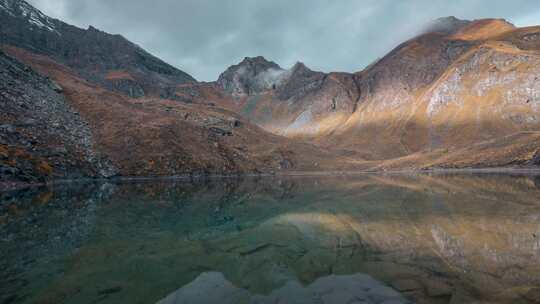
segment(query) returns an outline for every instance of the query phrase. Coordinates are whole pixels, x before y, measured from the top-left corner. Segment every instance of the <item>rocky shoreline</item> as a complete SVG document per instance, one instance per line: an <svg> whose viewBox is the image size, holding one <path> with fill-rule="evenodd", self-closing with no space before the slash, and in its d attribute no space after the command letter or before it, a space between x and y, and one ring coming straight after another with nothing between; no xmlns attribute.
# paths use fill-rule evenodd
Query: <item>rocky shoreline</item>
<svg viewBox="0 0 540 304"><path fill-rule="evenodd" d="M12 191L35 187L71 184L101 182L144 182L167 181L178 181L182 180L193 181L200 181L220 179L240 179L254 177L320 177L324 176L333 177L347 177L378 175L401 175L405 176L426 174L431 175L478 175L493 175L502 174L512 176L523 176L540 177L540 167L498 167L494 168L471 168L451 169L439 168L411 170L412 169L396 170L368 170L346 171L298 171L263 173L248 173L226 174L190 174L171 176L115 176L107 178L90 178L62 179L52 180L41 182L0 182L0 192Z"/></svg>

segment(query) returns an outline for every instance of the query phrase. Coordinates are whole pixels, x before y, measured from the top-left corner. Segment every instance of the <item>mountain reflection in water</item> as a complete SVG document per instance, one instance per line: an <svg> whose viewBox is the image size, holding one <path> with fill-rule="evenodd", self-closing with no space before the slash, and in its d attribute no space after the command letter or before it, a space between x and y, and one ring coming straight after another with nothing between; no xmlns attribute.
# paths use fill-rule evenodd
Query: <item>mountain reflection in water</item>
<svg viewBox="0 0 540 304"><path fill-rule="evenodd" d="M156 304L172 304L189 303L194 304L217 303L226 304L249 303L265 304L278 303L329 303L367 303L378 303L391 304L408 303L399 293L364 274L358 274L346 276L339 276L333 275L317 279L315 282L306 287L295 281L290 281L282 287L271 292L268 296L252 294L247 290L236 287L225 279L222 273L211 272L201 274L196 280L171 294Z"/></svg>
<svg viewBox="0 0 540 304"><path fill-rule="evenodd" d="M0 194L0 303L196 303L214 297L218 303L228 303L208 286L222 286L224 294L236 295L236 303L352 303L464 303L539 303L540 296L540 179L528 176L496 175L371 175L352 177L275 177L232 179L214 179L207 181L162 181L123 183L79 183ZM202 297L195 301L197 291Z"/></svg>

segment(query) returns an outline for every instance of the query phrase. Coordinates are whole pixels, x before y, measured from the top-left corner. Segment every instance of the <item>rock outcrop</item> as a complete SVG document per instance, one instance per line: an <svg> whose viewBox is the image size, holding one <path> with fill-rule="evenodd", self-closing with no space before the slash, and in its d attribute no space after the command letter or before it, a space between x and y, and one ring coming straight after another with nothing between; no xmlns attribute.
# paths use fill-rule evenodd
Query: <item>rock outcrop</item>
<svg viewBox="0 0 540 304"><path fill-rule="evenodd" d="M289 77L278 89L277 98L281 100L289 100L291 99L298 100L307 95L314 90L320 87L326 74L319 72L314 72L302 63L298 62L291 68Z"/></svg>
<svg viewBox="0 0 540 304"><path fill-rule="evenodd" d="M354 109L359 93L353 74L343 73L333 73L327 74L309 69L305 64L299 62L286 71L276 64L261 57L247 58L237 65L231 67L219 77L218 81L210 87L224 95L217 104L240 113L249 120L278 135L317 134L325 127L312 123L318 120L328 119L337 116L343 117L344 111L348 116ZM195 102L202 102L202 99L194 98ZM233 101L225 101L228 95Z"/></svg>
<svg viewBox="0 0 540 304"><path fill-rule="evenodd" d="M260 56L251 58L247 57L240 63L230 67L220 75L216 85L225 92L237 97L259 94L269 90L275 89L286 78L288 73L275 63L267 60L264 57Z"/></svg>

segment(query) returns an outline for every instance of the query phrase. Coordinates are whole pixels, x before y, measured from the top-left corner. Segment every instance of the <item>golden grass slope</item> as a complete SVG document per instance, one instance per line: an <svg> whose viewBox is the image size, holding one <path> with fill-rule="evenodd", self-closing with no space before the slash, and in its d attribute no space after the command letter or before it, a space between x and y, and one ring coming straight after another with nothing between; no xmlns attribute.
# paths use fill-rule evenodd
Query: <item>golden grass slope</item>
<svg viewBox="0 0 540 304"><path fill-rule="evenodd" d="M321 135L314 140L324 146L338 146L344 149L361 152L369 159L390 159L427 153L437 149L454 150L496 140L513 145L506 137L523 132L540 131L540 83L536 75L540 75L540 28L513 29L496 20L493 31L488 31L489 22L480 22L478 32L471 31L476 27L470 26L454 36L443 39L482 39L469 46L467 50L447 67L433 82L404 90L404 81L389 82L379 91L362 98L356 110L343 124L335 125L331 136ZM399 50L400 57L410 57L426 48L417 45L419 41L415 40ZM485 166L490 162L485 154ZM385 64L384 58L377 64ZM481 163L471 159L469 163ZM396 73L408 73L405 71L396 71Z"/></svg>

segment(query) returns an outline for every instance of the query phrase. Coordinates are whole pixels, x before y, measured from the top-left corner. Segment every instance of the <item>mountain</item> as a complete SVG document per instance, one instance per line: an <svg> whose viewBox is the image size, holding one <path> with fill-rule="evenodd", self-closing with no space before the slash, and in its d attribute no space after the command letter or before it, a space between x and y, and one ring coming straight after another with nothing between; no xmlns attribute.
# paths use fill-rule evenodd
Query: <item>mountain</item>
<svg viewBox="0 0 540 304"><path fill-rule="evenodd" d="M352 74L346 73L333 73L327 74L309 69L305 64L298 62L289 69L284 69L275 63L260 56L251 58L246 58L238 64L232 66L219 76L218 80L214 83L196 85L198 94L191 100L196 103L211 102L225 108L232 110L269 131L277 134L293 137L298 134L317 133L308 122L313 118L331 120L333 115L340 115L341 111L352 111L354 107L359 94Z"/></svg>
<svg viewBox="0 0 540 304"><path fill-rule="evenodd" d="M328 145L339 145L348 149L370 146L365 150L374 158L394 158L422 151L459 148L521 132L538 130L540 126L535 78L537 73L538 54L521 48L519 44L510 43L508 37L521 37L521 30L501 20L479 20L471 22L449 35L438 33L426 33L402 44L374 65L355 75L361 94L356 111L342 124L336 126L331 137L323 135L321 139Z"/></svg>
<svg viewBox="0 0 540 304"><path fill-rule="evenodd" d="M175 87L184 83L195 82L194 78L153 56L120 35L112 35L101 31L91 26L85 30L46 16L23 0L0 0L0 17L2 21L0 29L0 43L14 46L29 50L33 52L51 57L77 71L84 79L103 86L109 89L127 94L132 97L155 96L171 97Z"/></svg>
<svg viewBox="0 0 540 304"><path fill-rule="evenodd" d="M208 105L190 104L162 98L132 98L93 84L79 77L76 72L48 57L13 47L5 47L5 51L25 64L23 69L34 70L46 80L48 76L61 91L59 98L63 98L72 110L72 115L79 118L82 125L89 128L91 136L84 140L111 165L111 174L84 174L84 176L162 176L255 173L268 173L283 170L312 170L333 168L335 163L328 152L309 144L298 142L271 134L248 122L232 112ZM66 122L52 123L57 127L60 134L71 132L72 125ZM15 136L28 133L33 135L37 132L24 124L14 130ZM57 177L60 167L51 164L51 172L40 178L49 179ZM16 149L25 143L21 139L10 142L1 142L11 149ZM20 154L14 153L6 162L16 163L20 162ZM38 118L42 123L36 127L51 124L48 119ZM28 103L39 103L41 99L29 97ZM14 121L22 119L24 114L14 114ZM45 154L55 153L44 146ZM35 106L27 111L34 113ZM49 111L59 111L46 106Z"/></svg>
<svg viewBox="0 0 540 304"><path fill-rule="evenodd" d="M453 16L436 20L428 25L420 35L401 44L384 57L358 73L326 73L314 72L300 63L285 72L279 82L270 89L253 91L236 103L236 111L251 121L276 134L311 141L320 146L358 155L366 161L383 161L420 154L429 158L416 160L416 166L454 166L459 164L440 159L444 155L472 145L480 149L489 141L495 141L516 153L498 157L495 164L521 163L534 155L536 147L520 148L507 139L513 136L526 138L536 144L540 121L537 81L540 45L540 27L519 29L503 19L459 20ZM471 158L471 162L462 162L459 166L479 166L491 164L489 160L480 162ZM433 153L439 151L436 158Z"/></svg>
<svg viewBox="0 0 540 304"><path fill-rule="evenodd" d="M244 60L238 64L230 67L220 75L217 81L217 86L225 92L238 97L258 94L268 90L273 89L285 78L287 73L280 66L273 62L267 60L261 56L252 58L246 57Z"/></svg>
<svg viewBox="0 0 540 304"><path fill-rule="evenodd" d="M471 23L471 21L458 19L454 16L450 16L446 17L442 17L432 21L426 25L421 34L432 33L439 33L449 35L456 33L457 31Z"/></svg>
<svg viewBox="0 0 540 304"><path fill-rule="evenodd" d="M0 100L2 108L0 115L0 187L8 183L46 181L60 178L130 176L163 176L256 173L268 173L284 170L314 170L335 168L335 161L326 150L307 143L299 142L271 134L252 124L233 112L208 103L191 103L180 94L185 93L189 96L199 84L185 74L155 58L122 37L110 35L93 29L82 30L45 16L24 1L0 0L1 21L0 34L2 52L0 58ZM111 77L112 72L120 79L129 73L128 90L112 86ZM145 94L132 94L135 87L140 87ZM165 95L160 89L170 90Z"/></svg>
<svg viewBox="0 0 540 304"><path fill-rule="evenodd" d="M91 27L85 30L46 16L23 0L0 0L0 106L0 187L8 183L45 181L61 178L126 176L153 176L262 173L302 171L382 170L444 168L523 167L540 166L540 48L540 27L518 28L502 19L462 20L452 17L439 19L426 26L421 34L401 44L385 56L358 73L316 72L300 62L287 69L262 57L248 57L224 71L215 82L198 82L190 76L153 56L121 36L108 34Z"/></svg>

